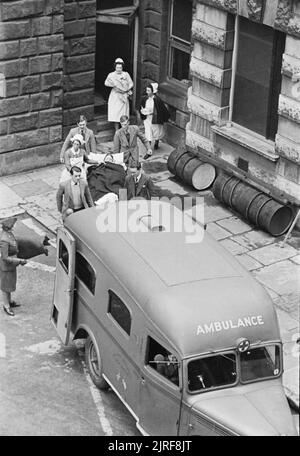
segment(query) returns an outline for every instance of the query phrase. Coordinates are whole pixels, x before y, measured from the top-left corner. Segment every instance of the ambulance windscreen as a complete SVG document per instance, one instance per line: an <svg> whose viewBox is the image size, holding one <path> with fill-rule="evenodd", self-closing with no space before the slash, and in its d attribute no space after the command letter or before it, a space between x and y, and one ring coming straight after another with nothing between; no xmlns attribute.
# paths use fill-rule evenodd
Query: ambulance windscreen
<svg viewBox="0 0 300 456"><path fill-rule="evenodd" d="M233 352L224 354L216 355L194 360L188 363L188 387L191 392L200 390L220 387L233 384L236 382L237 375L236 366L236 356Z"/></svg>

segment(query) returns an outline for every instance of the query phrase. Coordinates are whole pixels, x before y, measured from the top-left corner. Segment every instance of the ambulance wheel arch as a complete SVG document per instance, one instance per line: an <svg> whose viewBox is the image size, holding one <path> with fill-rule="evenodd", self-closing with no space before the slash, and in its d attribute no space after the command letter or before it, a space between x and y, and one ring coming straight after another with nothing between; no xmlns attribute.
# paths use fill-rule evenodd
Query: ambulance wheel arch
<svg viewBox="0 0 300 456"><path fill-rule="evenodd" d="M100 352L94 336L88 334L85 344L85 360L88 371L94 384L101 390L105 390L109 388L108 384L102 376L102 362Z"/></svg>

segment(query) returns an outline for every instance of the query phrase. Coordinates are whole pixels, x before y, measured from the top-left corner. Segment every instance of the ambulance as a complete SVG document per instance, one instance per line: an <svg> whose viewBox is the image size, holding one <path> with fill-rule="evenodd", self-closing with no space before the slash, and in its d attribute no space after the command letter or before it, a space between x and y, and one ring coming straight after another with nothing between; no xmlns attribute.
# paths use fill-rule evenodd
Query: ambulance
<svg viewBox="0 0 300 456"><path fill-rule="evenodd" d="M283 364L283 348L275 309L268 294L243 266L188 215L174 205L160 201L131 200L109 205L106 209L94 207L69 215L57 236L57 262L51 320L63 343L67 345L78 339L85 339L85 359L92 381L102 390L113 389L135 419L138 429L143 435L160 436L288 436L297 434L282 384Z"/></svg>

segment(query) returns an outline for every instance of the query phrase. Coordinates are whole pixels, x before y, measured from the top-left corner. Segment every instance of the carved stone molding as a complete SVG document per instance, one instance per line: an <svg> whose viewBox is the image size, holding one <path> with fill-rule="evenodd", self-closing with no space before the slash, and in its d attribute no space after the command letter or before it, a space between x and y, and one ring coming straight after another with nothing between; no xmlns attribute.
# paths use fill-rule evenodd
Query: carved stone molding
<svg viewBox="0 0 300 456"><path fill-rule="evenodd" d="M261 22L263 17L262 17L264 2L264 0L247 0L248 15L249 19L257 22Z"/></svg>
<svg viewBox="0 0 300 456"><path fill-rule="evenodd" d="M197 0L201 3L220 9L227 11L233 14L237 14L238 4L238 0Z"/></svg>
<svg viewBox="0 0 300 456"><path fill-rule="evenodd" d="M293 99L285 96L281 94L279 98L278 113L280 115L291 120L300 124L300 106L300 102ZM299 126L299 139L300 137L300 125Z"/></svg>
<svg viewBox="0 0 300 456"><path fill-rule="evenodd" d="M200 41L215 47L222 50L228 50L232 49L233 45L233 32L227 32L223 30L207 24L196 19L194 19L192 23L192 38L195 40Z"/></svg>
<svg viewBox="0 0 300 456"><path fill-rule="evenodd" d="M291 78L295 75L299 73L300 73L300 59L295 58L290 56L286 54L283 54L282 67L282 73L286 76L290 77Z"/></svg>

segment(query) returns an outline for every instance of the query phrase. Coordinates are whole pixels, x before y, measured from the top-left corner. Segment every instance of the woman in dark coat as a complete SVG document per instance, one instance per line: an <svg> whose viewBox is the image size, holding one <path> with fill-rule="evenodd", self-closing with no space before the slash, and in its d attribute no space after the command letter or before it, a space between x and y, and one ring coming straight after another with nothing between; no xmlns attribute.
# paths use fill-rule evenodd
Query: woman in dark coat
<svg viewBox="0 0 300 456"><path fill-rule="evenodd" d="M16 287L17 277L16 269L18 265L24 265L28 262L25 259L17 258L18 250L17 242L12 230L17 219L15 218L10 218L2 221L2 232L0 238L0 286L4 303L3 308L6 313L11 316L15 316L12 307L16 307L20 306L11 300L11 292L15 291Z"/></svg>
<svg viewBox="0 0 300 456"><path fill-rule="evenodd" d="M164 123L168 121L170 114L167 108L163 102L157 94L158 87L158 83L152 83L146 87L146 96L142 97L140 109L141 115L144 122L145 131L145 135L147 139L151 144L152 147L154 141L154 149L158 149L159 140L163 138L165 134L164 127Z"/></svg>

